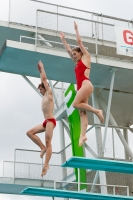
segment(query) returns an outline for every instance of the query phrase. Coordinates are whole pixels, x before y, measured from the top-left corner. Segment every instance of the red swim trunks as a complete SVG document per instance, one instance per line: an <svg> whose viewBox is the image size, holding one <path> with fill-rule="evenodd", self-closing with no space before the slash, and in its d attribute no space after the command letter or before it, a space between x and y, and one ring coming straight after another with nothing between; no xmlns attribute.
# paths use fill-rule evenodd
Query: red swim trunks
<svg viewBox="0 0 133 200"><path fill-rule="evenodd" d="M55 127L56 125L56 120L53 118L49 118L51 119L46 119L43 123L44 129L46 126L46 125L49 121L53 123Z"/></svg>

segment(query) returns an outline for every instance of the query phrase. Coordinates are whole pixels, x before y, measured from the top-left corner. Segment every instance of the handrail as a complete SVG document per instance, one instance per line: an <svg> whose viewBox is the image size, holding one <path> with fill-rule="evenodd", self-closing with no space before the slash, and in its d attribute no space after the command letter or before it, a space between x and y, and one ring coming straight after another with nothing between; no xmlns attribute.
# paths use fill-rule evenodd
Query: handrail
<svg viewBox="0 0 133 200"><path fill-rule="evenodd" d="M126 129L130 129L128 130L132 129L130 127L118 126L108 125L109 128L113 128ZM105 127L105 124L96 124L92 125L89 129L88 128L86 132L90 131L91 129L97 126L104 127Z"/></svg>
<svg viewBox="0 0 133 200"><path fill-rule="evenodd" d="M15 149L15 151L23 151L36 152L40 153L41 152L37 150L33 150L21 149ZM54 154L60 154L61 153L70 146L71 146L71 143L69 144L64 148L60 151L58 152L51 152Z"/></svg>
<svg viewBox="0 0 133 200"><path fill-rule="evenodd" d="M132 20L129 20L120 18L107 15L104 15L101 13L97 13L89 11L78 9L65 6L63 6L56 4L49 3L37 0L29 0L31 1L45 4L49 5L56 6L63 8L69 9L77 11L81 11L82 12L91 14L95 15L100 16L102 15L102 17L110 19L118 20L119 21L128 22L132 23Z"/></svg>
<svg viewBox="0 0 133 200"><path fill-rule="evenodd" d="M114 24L106 23L102 22L104 23L96 21L94 19L94 21L89 19L77 17L77 16L66 15L65 13L65 15L63 14L58 13L54 12L47 11L45 10L37 9L37 13L39 10L39 12L43 12L51 14L55 14L61 16L72 18L75 18L81 20L92 22L96 23L101 24L107 25L114 26Z"/></svg>
<svg viewBox="0 0 133 200"><path fill-rule="evenodd" d="M126 188L127 194L128 197L129 195L129 186L117 185L113 185L99 184L94 184L95 186L99 186L112 187L113 189L113 193L115 196L115 189L116 187L121 188ZM93 185L93 183L89 183L79 182L81 183L77 182L63 181L54 181L54 189L56 189L56 183L64 183L75 184L79 185L77 184L82 185L80 184L85 185Z"/></svg>
<svg viewBox="0 0 133 200"><path fill-rule="evenodd" d="M21 162L15 161L15 164L27 164L31 165L29 164L34 165L41 165L42 167L42 164L40 163L35 163L25 162ZM49 166L53 166L62 167L59 165L53 164L49 164ZM9 163L13 163L14 165L14 161L4 161L4 163L8 162Z"/></svg>

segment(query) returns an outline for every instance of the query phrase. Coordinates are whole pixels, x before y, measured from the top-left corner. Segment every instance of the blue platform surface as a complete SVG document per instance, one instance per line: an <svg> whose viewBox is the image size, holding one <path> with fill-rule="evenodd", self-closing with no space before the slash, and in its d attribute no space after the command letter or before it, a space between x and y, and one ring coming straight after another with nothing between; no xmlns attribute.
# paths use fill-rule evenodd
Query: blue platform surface
<svg viewBox="0 0 133 200"><path fill-rule="evenodd" d="M52 189L42 188L29 187L25 189L20 193L23 194L28 195L41 196L56 197L65 198L82 199L99 200L131 200L131 199L133 200L133 197L126 196L114 195L97 194L94 193L80 192L71 191L61 190Z"/></svg>
<svg viewBox="0 0 133 200"><path fill-rule="evenodd" d="M115 172L124 173L133 174L133 163L131 162L116 161L101 159L96 159L80 157L73 157L69 159L69 160L62 164L62 167L80 168L95 170L106 171Z"/></svg>

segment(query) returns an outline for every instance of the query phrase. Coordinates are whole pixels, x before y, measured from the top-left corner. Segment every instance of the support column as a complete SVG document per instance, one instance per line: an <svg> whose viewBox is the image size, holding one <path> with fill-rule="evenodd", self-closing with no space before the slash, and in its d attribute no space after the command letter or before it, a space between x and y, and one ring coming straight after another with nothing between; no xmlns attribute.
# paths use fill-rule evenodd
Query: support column
<svg viewBox="0 0 133 200"><path fill-rule="evenodd" d="M96 140L97 144L97 153L98 157L103 157L102 146L102 138L101 127L95 127ZM98 176L99 176L100 182L100 184L105 185L107 185L106 178L106 173L103 171L97 171L95 176L91 190L91 192L94 192L95 187L95 183L96 184L98 180ZM99 109L99 107L97 95L97 89L94 89L94 91L92 95L92 103L93 107L96 107L94 108ZM94 113L94 124L100 124L100 122L97 116ZM101 186L101 193L103 193L107 194L107 187L103 186Z"/></svg>
<svg viewBox="0 0 133 200"><path fill-rule="evenodd" d="M65 147L65 139L64 130L63 123L61 120L57 122L59 122L59 129L60 139L60 143L61 149L64 149ZM61 154L61 163L67 162L66 161L66 156L65 149ZM66 168L62 168L62 171L63 179L67 177L67 169ZM70 200L67 198L63 199L66 200Z"/></svg>
<svg viewBox="0 0 133 200"><path fill-rule="evenodd" d="M114 83L114 79L116 70L114 68L112 71L112 75L110 87L109 97L108 101L108 105L106 115L105 127L104 132L103 142L102 149L104 155L105 143L106 143L107 131L109 121L109 117L111 105L112 95Z"/></svg>
<svg viewBox="0 0 133 200"><path fill-rule="evenodd" d="M60 142L61 150L65 148L65 141L64 130L63 123L60 119L60 121L58 121L59 125L59 130L60 138ZM65 162L66 162L66 158L65 149L61 154L61 164ZM64 168L62 168L62 170L63 180L66 176L67 178L67 170Z"/></svg>
<svg viewBox="0 0 133 200"><path fill-rule="evenodd" d="M70 139L70 132L68 122L64 119L62 118L61 120L63 123L65 129Z"/></svg>
<svg viewBox="0 0 133 200"><path fill-rule="evenodd" d="M123 135L128 145L128 129L125 129L124 127L123 131ZM125 159L128 160L129 160L129 157L127 153L125 148L124 147L125 151Z"/></svg>

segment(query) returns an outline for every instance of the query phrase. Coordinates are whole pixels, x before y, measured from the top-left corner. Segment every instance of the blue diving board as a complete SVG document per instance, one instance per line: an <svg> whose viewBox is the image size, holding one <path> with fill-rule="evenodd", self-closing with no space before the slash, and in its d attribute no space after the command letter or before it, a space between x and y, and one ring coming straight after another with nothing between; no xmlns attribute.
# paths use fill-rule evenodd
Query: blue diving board
<svg viewBox="0 0 133 200"><path fill-rule="evenodd" d="M131 200L131 199L133 200L133 197L117 195L113 195L99 194L94 193L80 192L71 191L63 190L52 189L42 188L29 187L25 189L21 192L21 194L37 196L45 196L52 197L69 198L77 199L98 200Z"/></svg>
<svg viewBox="0 0 133 200"><path fill-rule="evenodd" d="M133 163L131 162L116 161L101 159L95 159L80 157L73 157L69 159L69 160L62 164L62 167L80 168L95 170L106 171L115 172L124 173L133 174Z"/></svg>

